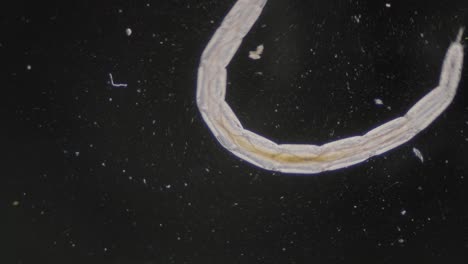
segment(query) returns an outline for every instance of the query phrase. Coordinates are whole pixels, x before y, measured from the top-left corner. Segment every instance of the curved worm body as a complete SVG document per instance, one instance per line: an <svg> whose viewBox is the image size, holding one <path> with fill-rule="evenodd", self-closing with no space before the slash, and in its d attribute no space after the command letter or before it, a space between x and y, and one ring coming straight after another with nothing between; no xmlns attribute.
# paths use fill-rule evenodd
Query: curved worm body
<svg viewBox="0 0 468 264"><path fill-rule="evenodd" d="M197 92L197 104L204 120L220 144L235 155L255 165L268 170L293 173L311 174L329 170L333 170L359 163L373 156L381 154L406 142L426 127L444 111L454 98L461 75L463 60L463 48L461 41L463 30L461 29L455 42L451 43L444 58L439 83L435 88L422 98L404 115L379 126L360 136L351 137L331 142L320 146L307 144L278 144L257 134L245 129L225 100L227 72L226 68L240 45L243 39L258 18L267 0L238 0L218 28L202 54L200 65L198 69Z"/></svg>

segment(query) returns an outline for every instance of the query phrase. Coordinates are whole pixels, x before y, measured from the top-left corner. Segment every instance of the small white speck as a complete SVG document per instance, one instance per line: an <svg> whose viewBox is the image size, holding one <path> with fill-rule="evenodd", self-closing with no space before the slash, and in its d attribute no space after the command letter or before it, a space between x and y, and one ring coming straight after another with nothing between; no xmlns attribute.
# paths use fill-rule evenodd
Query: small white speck
<svg viewBox="0 0 468 264"><path fill-rule="evenodd" d="M421 152L421 151L416 148L413 148L413 153L417 156L415 157L419 158L422 163L424 162L424 158Z"/></svg>
<svg viewBox="0 0 468 264"><path fill-rule="evenodd" d="M377 105L383 105L383 101L381 99L377 98L375 100L374 98L374 103Z"/></svg>
<svg viewBox="0 0 468 264"><path fill-rule="evenodd" d="M108 102L113 102L111 101L113 100L111 96L108 100L110 101Z"/></svg>
<svg viewBox="0 0 468 264"><path fill-rule="evenodd" d="M132 30L129 28L128 27L125 31L126 35L129 36L132 34Z"/></svg>
<svg viewBox="0 0 468 264"><path fill-rule="evenodd" d="M31 65L27 65L26 68L27 70L31 70L32 68L32 66Z"/></svg>
<svg viewBox="0 0 468 264"><path fill-rule="evenodd" d="M359 14L357 15L353 15L352 18L357 24L359 24L361 20L361 15Z"/></svg>
<svg viewBox="0 0 468 264"><path fill-rule="evenodd" d="M403 209L400 213L402 214L400 215L404 215L402 216L406 215L407 211Z"/></svg>
<svg viewBox="0 0 468 264"><path fill-rule="evenodd" d="M127 87L127 84L125 83L114 83L113 77L111 73L109 73L110 83L113 87Z"/></svg>
<svg viewBox="0 0 468 264"><path fill-rule="evenodd" d="M75 156L78 157L80 154L80 152L75 152Z"/></svg>
<svg viewBox="0 0 468 264"><path fill-rule="evenodd" d="M12 206L16 206L15 207L19 205L21 203L18 201L13 201L12 204Z"/></svg>
<svg viewBox="0 0 468 264"><path fill-rule="evenodd" d="M392 7L391 6L391 3L387 3L384 5L388 8Z"/></svg>
<svg viewBox="0 0 468 264"><path fill-rule="evenodd" d="M101 165L102 167L106 167L106 163L104 162L102 162Z"/></svg>
<svg viewBox="0 0 468 264"><path fill-rule="evenodd" d="M256 50L254 51L250 51L249 54L249 58L254 59L252 60L256 60L260 59L262 54L264 50L264 47L262 43L261 45L257 46Z"/></svg>
<svg viewBox="0 0 468 264"><path fill-rule="evenodd" d="M405 242L406 241L402 238L401 238L397 240L399 241L398 242L401 244Z"/></svg>
<svg viewBox="0 0 468 264"><path fill-rule="evenodd" d="M170 189L171 187L171 185L169 184L165 186L167 188L165 189Z"/></svg>

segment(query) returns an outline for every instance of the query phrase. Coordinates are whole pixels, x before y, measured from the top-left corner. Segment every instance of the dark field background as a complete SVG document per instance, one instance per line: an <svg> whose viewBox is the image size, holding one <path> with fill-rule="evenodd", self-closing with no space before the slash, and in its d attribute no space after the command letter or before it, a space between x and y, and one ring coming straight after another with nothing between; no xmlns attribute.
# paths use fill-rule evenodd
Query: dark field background
<svg viewBox="0 0 468 264"><path fill-rule="evenodd" d="M265 171L238 159L219 145L202 120L195 103L196 73L201 52L235 0L156 0L150 1L15 1L0 8L0 43L2 102L2 158L0 202L0 263L391 263L468 263L468 104L467 100L468 70L464 70L458 92L452 104L435 122L411 141L387 153L346 169L314 175L290 175ZM460 28L468 25L468 2L464 0L442 1L340 1L270 0L228 68L228 101L245 127L278 142L322 144L334 140L359 134L400 115L437 84L444 53ZM248 59L248 52L260 44L266 46L261 60ZM128 83L127 88L110 86L109 72L117 83ZM423 163L413 154L413 148L419 149L425 158ZM385 105L376 105L373 99L381 99Z"/></svg>

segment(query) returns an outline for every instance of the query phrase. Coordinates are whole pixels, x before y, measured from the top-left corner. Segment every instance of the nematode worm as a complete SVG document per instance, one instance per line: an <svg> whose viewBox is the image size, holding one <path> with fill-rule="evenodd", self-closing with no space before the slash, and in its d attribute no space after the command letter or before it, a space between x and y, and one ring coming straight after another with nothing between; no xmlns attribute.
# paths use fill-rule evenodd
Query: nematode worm
<svg viewBox="0 0 468 264"><path fill-rule="evenodd" d="M267 0L238 0L224 19L203 52L198 70L197 91L197 104L205 122L220 144L235 155L255 165L268 170L290 173L297 173L310 174L346 167L363 161L373 156L381 154L408 141L425 128L444 111L453 100L460 80L464 54L461 42L463 29L461 29L455 41L451 43L446 53L443 63L438 86L423 97L404 115L379 126L360 136L351 137L331 142L320 146L305 144L279 144L243 128L239 120L225 100L227 72L226 68L239 47L243 39L258 18Z"/></svg>

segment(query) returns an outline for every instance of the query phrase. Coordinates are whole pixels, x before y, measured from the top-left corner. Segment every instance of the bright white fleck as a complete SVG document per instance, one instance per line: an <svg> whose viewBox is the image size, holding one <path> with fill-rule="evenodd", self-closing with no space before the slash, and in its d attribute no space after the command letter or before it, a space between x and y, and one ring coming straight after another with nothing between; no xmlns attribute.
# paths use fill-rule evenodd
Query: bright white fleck
<svg viewBox="0 0 468 264"><path fill-rule="evenodd" d="M401 244L405 242L406 241L402 238L401 238L397 240L399 241L398 242Z"/></svg>
<svg viewBox="0 0 468 264"><path fill-rule="evenodd" d="M31 70L32 68L32 66L31 65L27 65L26 68L27 70Z"/></svg>
<svg viewBox="0 0 468 264"><path fill-rule="evenodd" d="M108 100L110 101L108 102L113 102L111 101L113 100L111 96Z"/></svg>
<svg viewBox="0 0 468 264"><path fill-rule="evenodd" d="M128 27L125 31L126 35L129 36L132 34L132 30L129 28Z"/></svg>
<svg viewBox="0 0 468 264"><path fill-rule="evenodd" d="M261 45L257 46L256 50L254 51L250 51L249 54L249 58L254 59L252 60L256 60L260 59L262 54L264 50L264 47L262 43Z"/></svg>
<svg viewBox="0 0 468 264"><path fill-rule="evenodd" d="M356 15L353 15L352 18L358 25L360 23L361 15L360 14Z"/></svg>
<svg viewBox="0 0 468 264"><path fill-rule="evenodd" d="M169 184L165 186L167 188L165 189L170 189L171 187L171 185Z"/></svg>
<svg viewBox="0 0 468 264"><path fill-rule="evenodd" d="M19 205L21 203L18 201L13 201L12 204L12 206L16 206L15 207Z"/></svg>
<svg viewBox="0 0 468 264"><path fill-rule="evenodd" d="M407 211L403 209L401 212L401 215L404 215L402 216L406 215Z"/></svg>
<svg viewBox="0 0 468 264"><path fill-rule="evenodd" d="M383 101L381 99L377 98L375 100L374 98L374 103L377 105L383 105Z"/></svg>
<svg viewBox="0 0 468 264"><path fill-rule="evenodd" d="M114 83L113 77L111 73L109 73L110 82L113 87L127 87L127 84L123 83Z"/></svg>
<svg viewBox="0 0 468 264"><path fill-rule="evenodd" d="M80 152L75 152L75 156L78 157L80 154Z"/></svg>
<svg viewBox="0 0 468 264"><path fill-rule="evenodd" d="M385 5L388 9L389 7L390 9L391 5L390 3L386 3Z"/></svg>
<svg viewBox="0 0 468 264"><path fill-rule="evenodd" d="M424 162L424 158L421 152L421 151L416 148L413 148L413 153L417 156L415 157L419 158L422 163Z"/></svg>
<svg viewBox="0 0 468 264"><path fill-rule="evenodd" d="M106 166L105 162L103 162L101 163L102 167L106 167Z"/></svg>

